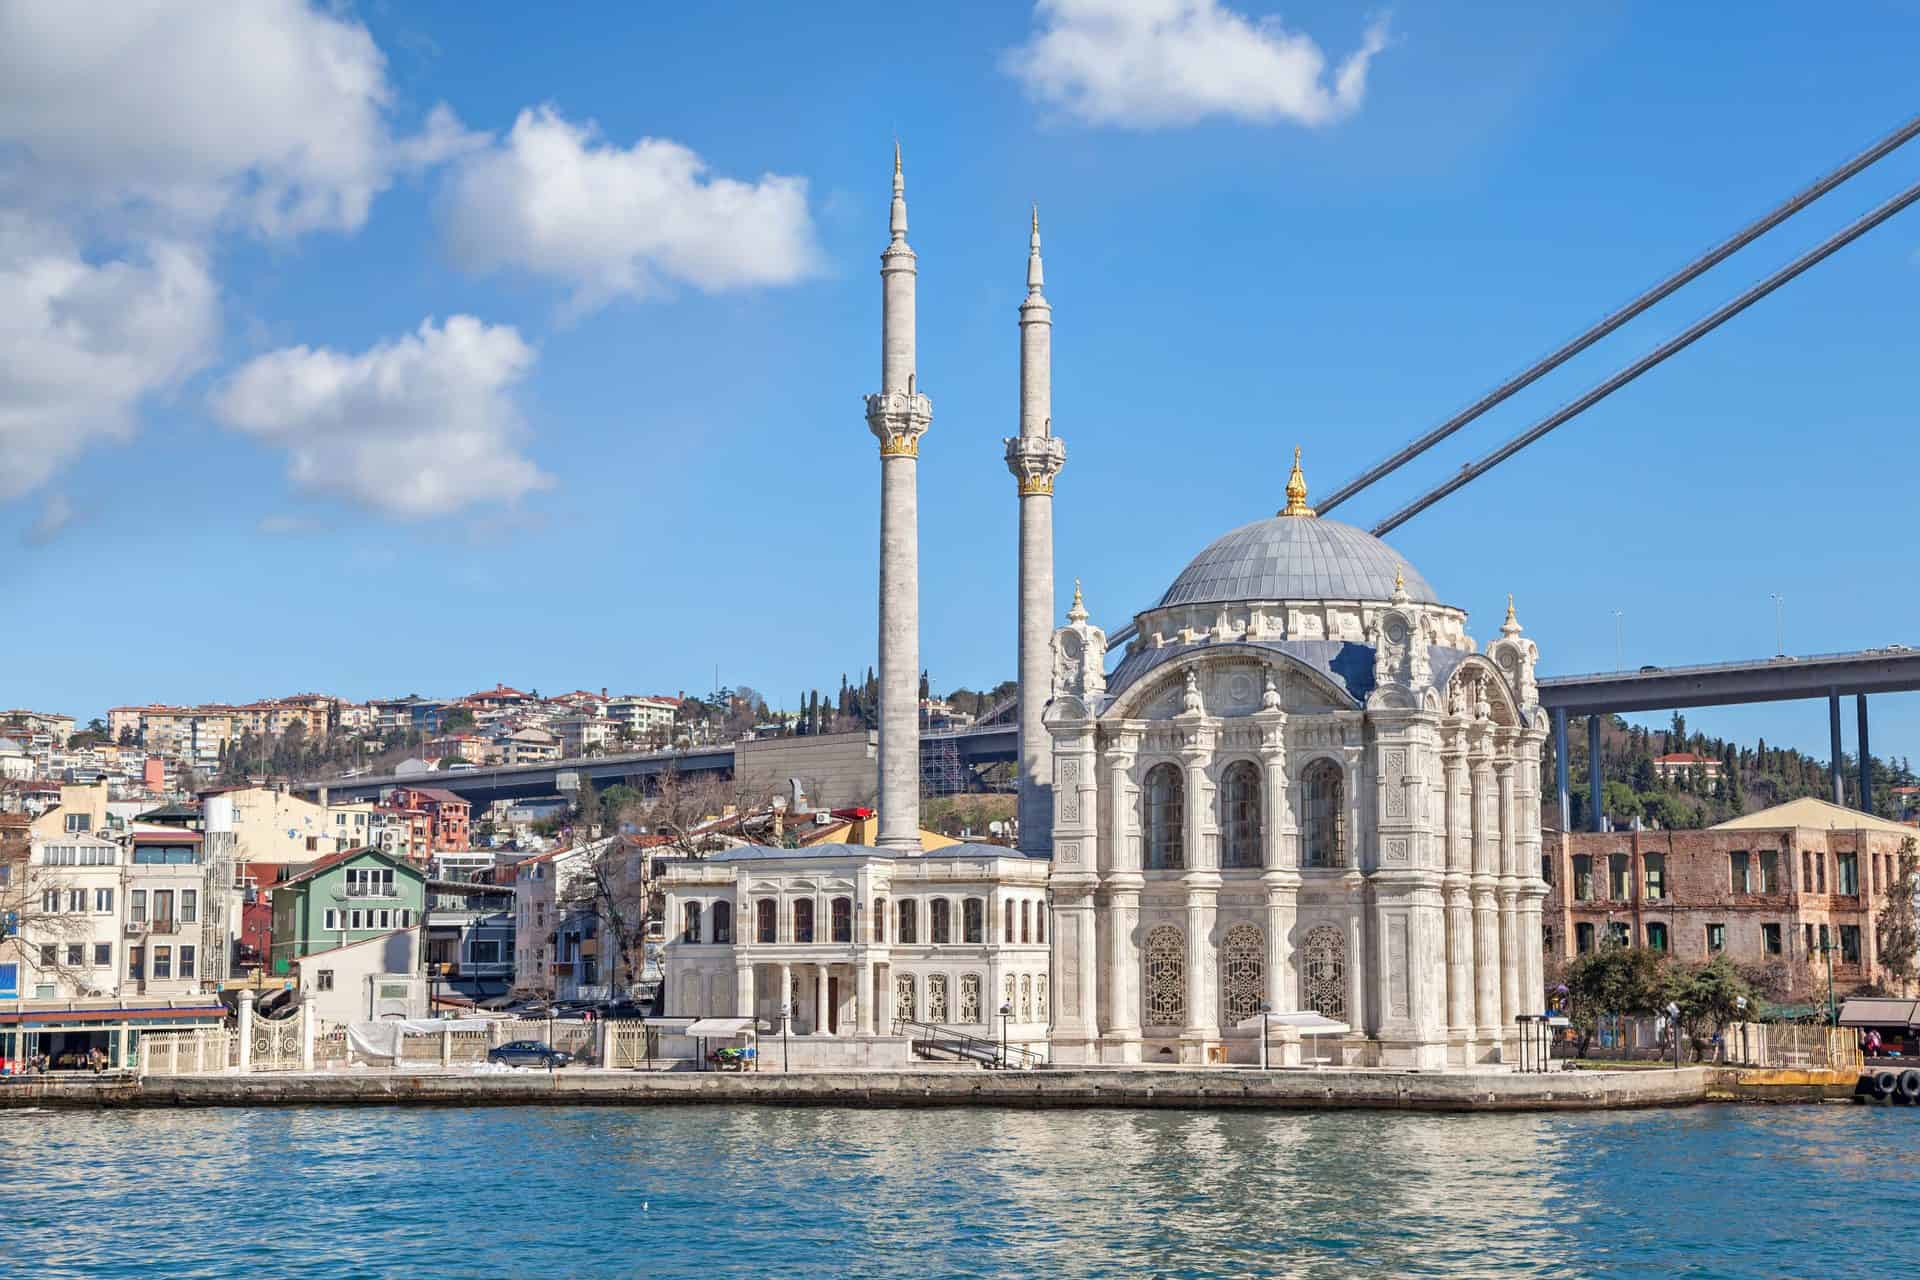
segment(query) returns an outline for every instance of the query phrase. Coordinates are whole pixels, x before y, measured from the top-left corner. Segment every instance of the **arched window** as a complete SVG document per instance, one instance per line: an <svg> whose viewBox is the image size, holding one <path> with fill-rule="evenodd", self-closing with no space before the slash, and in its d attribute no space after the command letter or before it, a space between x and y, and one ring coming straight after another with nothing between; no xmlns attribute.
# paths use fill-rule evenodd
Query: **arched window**
<svg viewBox="0 0 1920 1280"><path fill-rule="evenodd" d="M1044 1022L1048 1019L1047 1004L1047 981L1044 979L1035 983L1035 1020Z"/></svg>
<svg viewBox="0 0 1920 1280"><path fill-rule="evenodd" d="M1150 770L1142 791L1143 829L1149 869L1163 870L1180 869L1184 866L1184 782L1178 766L1163 763Z"/></svg>
<svg viewBox="0 0 1920 1280"><path fill-rule="evenodd" d="M853 942L852 899L845 897L837 897L831 900L830 909L831 942Z"/></svg>
<svg viewBox="0 0 1920 1280"><path fill-rule="evenodd" d="M946 974L937 973L928 975L927 990L927 1021L936 1024L945 1024L949 1019L948 997L948 980Z"/></svg>
<svg viewBox="0 0 1920 1280"><path fill-rule="evenodd" d="M1346 865L1344 782L1341 767L1331 760L1321 759L1310 764L1302 778L1304 820L1303 831L1306 865L1317 867L1342 867Z"/></svg>
<svg viewBox="0 0 1920 1280"><path fill-rule="evenodd" d="M685 943L698 943L702 941L702 905L697 902L690 902L685 904L683 912L683 931L681 940Z"/></svg>
<svg viewBox="0 0 1920 1280"><path fill-rule="evenodd" d="M1219 794L1223 866L1227 868L1258 868L1264 863L1261 782L1260 768L1251 761L1239 761L1230 766L1223 776Z"/></svg>
<svg viewBox="0 0 1920 1280"><path fill-rule="evenodd" d="M1020 942L1025 943L1031 941L1031 923L1030 918L1031 902L1023 900L1020 904Z"/></svg>
<svg viewBox="0 0 1920 1280"><path fill-rule="evenodd" d="M1147 1025L1163 1027L1184 1025L1186 1018L1186 946L1183 930L1173 925L1159 925L1149 931L1143 951L1145 978L1143 989L1144 1019Z"/></svg>
<svg viewBox="0 0 1920 1280"><path fill-rule="evenodd" d="M930 942L934 944L945 944L951 942L951 901L944 898L935 898L930 901Z"/></svg>
<svg viewBox="0 0 1920 1280"><path fill-rule="evenodd" d="M897 900L897 943L908 945L917 944L917 909L915 900Z"/></svg>
<svg viewBox="0 0 1920 1280"><path fill-rule="evenodd" d="M1257 1013L1265 995L1265 945L1262 930L1250 924L1240 922L1227 930L1221 950L1222 999L1224 1020L1228 1027L1236 1026Z"/></svg>
<svg viewBox="0 0 1920 1280"><path fill-rule="evenodd" d="M982 988L982 977L976 973L962 975L959 992L958 1021L962 1024L978 1024L982 1022L981 998Z"/></svg>
<svg viewBox="0 0 1920 1280"><path fill-rule="evenodd" d="M917 1020L916 994L915 977L911 974L903 973L895 977L895 1003L894 1016L896 1020L909 1022Z"/></svg>
<svg viewBox="0 0 1920 1280"><path fill-rule="evenodd" d="M714 904L712 915L712 923L713 941L718 944L728 944L732 943L733 907L730 902L721 901Z"/></svg>
<svg viewBox="0 0 1920 1280"><path fill-rule="evenodd" d="M1042 902L1035 902L1036 942L1042 944L1046 943L1046 904Z"/></svg>
<svg viewBox="0 0 1920 1280"><path fill-rule="evenodd" d="M873 942L883 944L886 940L886 904L884 898L876 897L873 901L872 914Z"/></svg>
<svg viewBox="0 0 1920 1280"><path fill-rule="evenodd" d="M1032 1021L1032 979L1030 975L1022 975L1020 979L1020 995L1019 1016L1022 1021Z"/></svg>
<svg viewBox="0 0 1920 1280"><path fill-rule="evenodd" d="M793 941L797 943L812 943L814 939L814 902L810 899L799 899L793 905Z"/></svg>
<svg viewBox="0 0 1920 1280"><path fill-rule="evenodd" d="M777 939L777 905L773 899L759 899L756 904L756 941L763 943L775 943Z"/></svg>
<svg viewBox="0 0 1920 1280"><path fill-rule="evenodd" d="M1016 979L1014 975L1008 973L1004 979L1003 1006L1010 1015L1013 1008L1016 992Z"/></svg>
<svg viewBox="0 0 1920 1280"><path fill-rule="evenodd" d="M1014 904L1012 900L1007 900L1004 909L1004 941L1010 944L1016 940L1015 929Z"/></svg>
<svg viewBox="0 0 1920 1280"><path fill-rule="evenodd" d="M985 922L985 900L980 898L968 898L963 901L963 941L967 943L980 943L984 942Z"/></svg>
<svg viewBox="0 0 1920 1280"><path fill-rule="evenodd" d="M1302 952L1301 966L1302 1002L1306 1008L1337 1021L1346 1021L1345 938L1335 926L1323 925L1309 931Z"/></svg>

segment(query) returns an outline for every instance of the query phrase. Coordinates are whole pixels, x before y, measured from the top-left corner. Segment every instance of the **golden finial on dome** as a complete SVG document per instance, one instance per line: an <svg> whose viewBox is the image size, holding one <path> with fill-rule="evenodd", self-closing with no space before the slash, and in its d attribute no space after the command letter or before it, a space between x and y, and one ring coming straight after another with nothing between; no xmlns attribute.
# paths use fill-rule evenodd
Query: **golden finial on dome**
<svg viewBox="0 0 1920 1280"><path fill-rule="evenodd" d="M1510 636L1519 634L1522 628L1517 619L1513 594L1509 592L1505 619L1501 629L1502 634Z"/></svg>
<svg viewBox="0 0 1920 1280"><path fill-rule="evenodd" d="M1281 516L1298 517L1311 517L1316 514L1313 508L1306 505L1307 487L1300 463L1301 447L1296 445L1292 470L1285 489L1288 504L1277 514Z"/></svg>
<svg viewBox="0 0 1920 1280"><path fill-rule="evenodd" d="M1400 592L1404 590L1404 567L1397 565L1394 586L1396 592Z"/></svg>
<svg viewBox="0 0 1920 1280"><path fill-rule="evenodd" d="M1070 623L1078 624L1086 621L1089 615L1084 606L1080 579L1075 579L1073 600L1068 613Z"/></svg>

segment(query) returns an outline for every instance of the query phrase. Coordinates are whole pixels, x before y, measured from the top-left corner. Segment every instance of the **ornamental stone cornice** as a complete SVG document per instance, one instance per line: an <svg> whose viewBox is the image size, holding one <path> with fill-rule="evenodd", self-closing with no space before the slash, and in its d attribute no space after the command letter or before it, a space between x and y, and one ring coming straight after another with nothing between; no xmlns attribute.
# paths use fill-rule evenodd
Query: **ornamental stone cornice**
<svg viewBox="0 0 1920 1280"><path fill-rule="evenodd" d="M918 457L920 438L930 426L932 412L930 398L915 391L889 391L865 396L866 416L870 429L880 442L882 457Z"/></svg>
<svg viewBox="0 0 1920 1280"><path fill-rule="evenodd" d="M1007 466L1017 481L1017 490L1020 496L1051 496L1055 478L1064 465L1066 454L1064 441L1052 435L1021 435L1005 439L1005 458Z"/></svg>

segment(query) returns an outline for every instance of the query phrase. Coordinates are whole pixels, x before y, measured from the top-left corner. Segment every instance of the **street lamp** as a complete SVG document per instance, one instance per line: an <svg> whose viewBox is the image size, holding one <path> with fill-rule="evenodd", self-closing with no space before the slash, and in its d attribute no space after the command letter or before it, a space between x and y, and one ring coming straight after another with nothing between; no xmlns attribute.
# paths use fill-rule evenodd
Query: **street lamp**
<svg viewBox="0 0 1920 1280"><path fill-rule="evenodd" d="M780 1007L783 1056L783 1073L790 1071L789 1060L789 1030L791 1018L796 1003L790 1000L782 1003Z"/></svg>
<svg viewBox="0 0 1920 1280"><path fill-rule="evenodd" d="M1011 1002L1003 1002L999 1011L1002 1021L1002 1036L1000 1056L1000 1065L1003 1070L1007 1068L1008 1048L1007 1024L1012 1010Z"/></svg>
<svg viewBox="0 0 1920 1280"><path fill-rule="evenodd" d="M1268 1016L1271 1011L1271 1005L1264 1000L1259 1003L1258 1009L1260 1016L1261 1066L1263 1071L1268 1070Z"/></svg>
<svg viewBox="0 0 1920 1280"><path fill-rule="evenodd" d="M1742 1034L1741 1062L1744 1064L1748 1061L1747 1046L1748 1031L1746 1013L1748 1002L1746 996L1737 996L1735 1000L1736 1010L1740 1019Z"/></svg>
<svg viewBox="0 0 1920 1280"><path fill-rule="evenodd" d="M1775 605L1776 617L1776 654L1784 657L1784 623L1783 619L1784 597L1778 593L1772 593L1771 597Z"/></svg>
<svg viewBox="0 0 1920 1280"><path fill-rule="evenodd" d="M1674 1002L1669 1002L1666 1008L1673 1038L1674 1050L1674 1064L1677 1071L1681 1066L1681 1052L1679 1016L1680 1012L1679 1006Z"/></svg>

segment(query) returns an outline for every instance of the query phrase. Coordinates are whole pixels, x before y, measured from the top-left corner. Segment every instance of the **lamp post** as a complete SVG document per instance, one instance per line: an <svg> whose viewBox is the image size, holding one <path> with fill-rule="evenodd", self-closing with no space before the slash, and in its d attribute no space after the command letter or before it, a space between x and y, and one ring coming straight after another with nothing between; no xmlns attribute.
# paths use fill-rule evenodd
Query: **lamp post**
<svg viewBox="0 0 1920 1280"><path fill-rule="evenodd" d="M1829 1026L1837 1026L1837 1012L1835 1000L1833 963L1832 958L1834 947L1830 937L1826 937L1819 943L1819 949L1826 958L1828 983L1829 1011Z"/></svg>
<svg viewBox="0 0 1920 1280"><path fill-rule="evenodd" d="M795 1005L793 1001L784 1001L780 1007L781 1019L781 1028L783 1055L783 1073L790 1071L789 1060L789 1030L791 1018Z"/></svg>
<svg viewBox="0 0 1920 1280"><path fill-rule="evenodd" d="M999 1011L1002 1021L1002 1036L1000 1052L1000 1067L1004 1070L1007 1066L1007 1054L1008 1038L1007 1027L1011 1012L1011 1002L1003 1002Z"/></svg>
<svg viewBox="0 0 1920 1280"><path fill-rule="evenodd" d="M1674 1064L1677 1071L1681 1066L1681 1044L1680 1039L1679 1006L1674 1002L1669 1002L1666 1008L1673 1038L1674 1052Z"/></svg>
<svg viewBox="0 0 1920 1280"><path fill-rule="evenodd" d="M1265 1000L1259 1002L1261 1051L1261 1066L1263 1071L1268 1070L1268 1016L1271 1011L1271 1005Z"/></svg>
<svg viewBox="0 0 1920 1280"><path fill-rule="evenodd" d="M1744 1066L1748 1060L1748 1032L1746 1012L1748 1002L1746 996L1737 996L1735 1000L1736 1008L1741 1024L1742 1038L1741 1061Z"/></svg>
<svg viewBox="0 0 1920 1280"><path fill-rule="evenodd" d="M1776 619L1776 654L1784 657L1784 597L1778 593L1772 593L1771 597L1775 605Z"/></svg>

